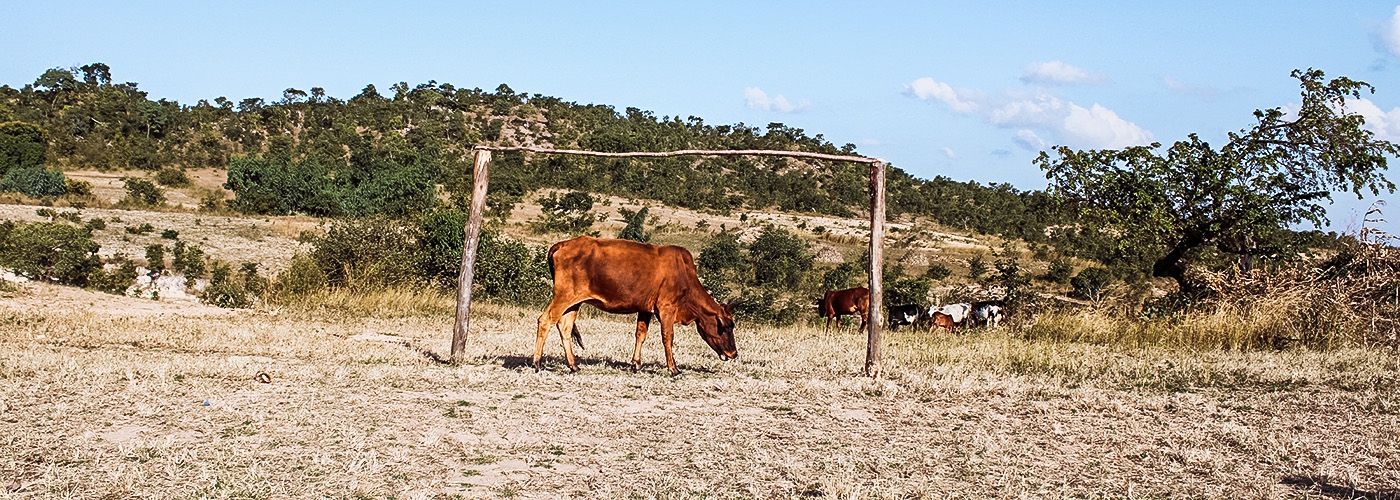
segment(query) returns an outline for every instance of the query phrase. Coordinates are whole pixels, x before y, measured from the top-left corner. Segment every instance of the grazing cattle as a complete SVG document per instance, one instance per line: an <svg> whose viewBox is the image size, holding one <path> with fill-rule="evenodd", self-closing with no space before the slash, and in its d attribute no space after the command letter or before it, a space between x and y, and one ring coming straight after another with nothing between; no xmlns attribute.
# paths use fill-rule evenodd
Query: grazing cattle
<svg viewBox="0 0 1400 500"><path fill-rule="evenodd" d="M927 312L930 317L935 313L940 312L951 317L954 323L961 324L969 314L973 306L968 303L957 303L941 306L931 306Z"/></svg>
<svg viewBox="0 0 1400 500"><path fill-rule="evenodd" d="M1004 316L1005 306L1005 301L995 300L993 301L974 302L971 306L970 318L975 322L980 324L985 327L997 327Z"/></svg>
<svg viewBox="0 0 1400 500"><path fill-rule="evenodd" d="M931 317L931 326L930 331L940 327L945 328L950 333L955 333L956 323L950 315L940 312L934 312Z"/></svg>
<svg viewBox="0 0 1400 500"><path fill-rule="evenodd" d="M869 292L866 287L856 287L837 291L827 291L824 297L815 301L813 305L817 306L819 315L827 319L826 329L823 331L829 330L832 321L834 318L839 332L841 327L840 316L851 314L858 314L861 319L861 329L868 320Z"/></svg>
<svg viewBox="0 0 1400 500"><path fill-rule="evenodd" d="M889 319L890 329L893 331L897 330L898 326L915 324L922 319L923 308L917 304L907 304L905 305L893 306L889 308Z"/></svg>
<svg viewBox="0 0 1400 500"><path fill-rule="evenodd" d="M677 246L657 246L625 240L600 239L584 236L556 243L547 253L554 284L553 298L538 320L537 341L533 362L536 372L540 369L544 343L550 329L558 325L567 363L573 373L577 369L569 336L580 339L575 323L580 305L586 303L610 313L637 314L636 341L632 360L635 370L641 367L640 348L646 336L650 320L655 317L660 325L668 370L673 376L679 374L673 355L674 325L694 322L704 341L725 361L738 357L733 334L734 322L730 305L717 303L698 279L692 254L687 249Z"/></svg>

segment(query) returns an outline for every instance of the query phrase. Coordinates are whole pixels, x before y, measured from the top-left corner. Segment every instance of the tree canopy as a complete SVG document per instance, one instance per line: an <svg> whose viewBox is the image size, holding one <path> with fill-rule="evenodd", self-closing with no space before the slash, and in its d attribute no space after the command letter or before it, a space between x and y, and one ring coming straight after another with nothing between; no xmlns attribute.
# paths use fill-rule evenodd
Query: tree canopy
<svg viewBox="0 0 1400 500"><path fill-rule="evenodd" d="M1174 278L1187 291L1186 270L1208 246L1228 254L1250 257L1278 252L1288 244L1289 227L1307 221L1319 226L1327 222L1325 209L1334 191L1375 194L1394 191L1394 184L1384 176L1388 157L1400 156L1400 149L1363 128L1364 118L1348 109L1348 99L1359 99L1363 91L1374 92L1372 85L1343 77L1326 80L1321 70L1293 71L1301 86L1301 104L1295 111L1278 107L1254 112L1255 126L1228 135L1228 141L1217 150L1194 134L1162 151L1160 143L1114 150L1076 151L1063 146L1054 148L1055 159L1043 151L1035 163L1047 173L1051 191L1082 212L1088 231L1100 230L1116 235L1119 253L1151 263L1152 276Z"/></svg>

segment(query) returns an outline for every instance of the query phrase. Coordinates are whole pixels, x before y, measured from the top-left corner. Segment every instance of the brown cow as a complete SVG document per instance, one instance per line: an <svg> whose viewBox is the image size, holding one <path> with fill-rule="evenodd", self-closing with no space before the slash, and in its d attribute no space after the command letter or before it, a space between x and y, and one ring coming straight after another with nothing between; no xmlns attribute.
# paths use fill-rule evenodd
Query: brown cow
<svg viewBox="0 0 1400 500"><path fill-rule="evenodd" d="M667 365L672 376L679 374L673 355L673 325L695 323L703 339L724 360L737 358L733 332L734 324L731 307L717 303L699 281L692 255L687 249L677 246L658 246L626 240L599 239L583 236L554 244L547 253L554 284L553 298L538 320L537 342L533 360L535 371L540 370L543 347L550 328L558 325L567 363L572 372L578 371L569 335L577 339L579 334L575 325L579 306L586 303L610 313L637 314L636 343L632 360L635 369L641 369L641 345L646 337L649 322L654 315L661 327Z"/></svg>
<svg viewBox="0 0 1400 500"><path fill-rule="evenodd" d="M861 324L860 328L864 328L868 320L869 292L866 287L857 287L838 291L827 291L822 299L817 300L812 304L817 306L819 315L827 319L825 331L829 330L833 318L839 331L841 327L840 316L850 314L858 314L861 319Z"/></svg>
<svg viewBox="0 0 1400 500"><path fill-rule="evenodd" d="M930 332L939 327L946 328L949 333L955 333L956 324L952 316L941 312L933 312L931 319L931 323Z"/></svg>

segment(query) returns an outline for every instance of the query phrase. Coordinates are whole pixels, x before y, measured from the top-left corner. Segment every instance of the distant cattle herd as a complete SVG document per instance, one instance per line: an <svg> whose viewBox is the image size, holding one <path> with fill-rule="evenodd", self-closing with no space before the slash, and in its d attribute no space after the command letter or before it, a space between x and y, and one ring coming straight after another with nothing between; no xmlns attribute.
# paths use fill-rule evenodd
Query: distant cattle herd
<svg viewBox="0 0 1400 500"><path fill-rule="evenodd" d="M680 374L673 356L673 325L695 323L702 338L725 361L738 356L734 338L734 324L731 306L717 302L698 279L693 256L687 249L677 246L658 246L630 241L601 239L584 236L554 244L548 252L548 262L554 284L552 300L538 319L533 365L536 371L540 370L544 344L550 330L558 325L567 364L571 371L578 371L570 340L582 349L582 340L575 323L579 306L586 303L610 313L637 314L636 341L632 359L634 369L641 369L641 346L647 335L650 321L654 318L660 323L667 367L672 375ZM998 327L1006 312L1004 301L995 300L941 305L904 304L888 307L890 330L907 325L954 331L959 326L974 325ZM828 292L813 302L819 316L826 319L827 331L834 319L839 332L843 314L859 317L862 330L869 320L870 293L864 286Z"/></svg>

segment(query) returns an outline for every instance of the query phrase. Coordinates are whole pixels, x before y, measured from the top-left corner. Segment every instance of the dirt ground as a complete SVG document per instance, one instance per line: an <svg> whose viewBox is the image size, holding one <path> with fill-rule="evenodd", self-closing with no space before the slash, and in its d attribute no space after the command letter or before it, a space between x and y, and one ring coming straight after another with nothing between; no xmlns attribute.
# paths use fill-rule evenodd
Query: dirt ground
<svg viewBox="0 0 1400 500"><path fill-rule="evenodd" d="M361 318L336 311L221 310L28 283L0 300L0 498L977 498L984 497L1393 498L1400 481L1400 400L1394 392L1395 353L1334 353L1354 373L1337 383L1315 353L1221 356L1214 364L1248 383L1169 390L1142 388L1114 375L1062 376L989 369L962 352L993 353L1017 342L1008 331L983 331L941 341L907 329L889 334L885 379L862 378L863 338L850 331L825 334L818 328L740 328L740 359L722 363L689 327L677 332L679 377L667 377L658 340L648 339L642 372L630 371L631 326L624 318L585 313L581 373L569 374L561 363L558 336L549 339L545 372L528 368L535 310L482 304L474 315L466 365L443 365L451 329L450 299L437 315ZM1095 371L1105 357L1162 369L1193 363L1190 353L1144 352L1082 357L1083 370ZM931 352L947 362L921 362Z"/></svg>

